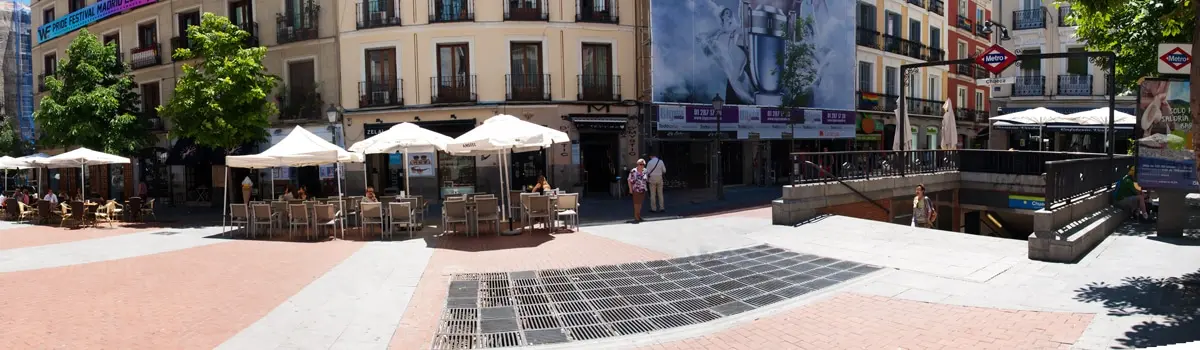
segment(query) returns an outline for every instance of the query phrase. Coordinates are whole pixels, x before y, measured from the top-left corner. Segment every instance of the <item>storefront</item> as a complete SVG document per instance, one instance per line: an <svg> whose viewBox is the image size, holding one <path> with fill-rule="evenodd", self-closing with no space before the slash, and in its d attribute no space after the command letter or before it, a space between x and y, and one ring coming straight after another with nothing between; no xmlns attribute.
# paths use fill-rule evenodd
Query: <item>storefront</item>
<svg viewBox="0 0 1200 350"><path fill-rule="evenodd" d="M881 117L867 113L858 113L855 134L853 150L860 151L866 151L881 150L890 148L890 145L884 145L885 138L883 134L885 127Z"/></svg>
<svg viewBox="0 0 1200 350"><path fill-rule="evenodd" d="M430 198L439 198L446 195L476 192L475 187L478 181L475 156L455 156L442 152L408 153L409 171L405 171L404 153L398 152L391 154L371 154L366 157L369 172L367 184L383 195L395 195L405 190L405 175L409 177L410 192ZM451 137L458 137L474 128L480 121L473 119L456 119L433 121L411 121L423 128ZM399 123L368 123L363 126L367 137L375 136Z"/></svg>
<svg viewBox="0 0 1200 350"><path fill-rule="evenodd" d="M571 145L571 153L578 154L578 158L572 158L572 164L580 165L580 188L587 193L613 196L619 190L617 176L625 176L618 170L629 166L619 162L623 153L638 155L638 149L622 145L623 136L629 135L625 140L633 140L636 147L636 130L629 127L630 118L625 115L597 114L572 114L567 117L579 135L576 142Z"/></svg>

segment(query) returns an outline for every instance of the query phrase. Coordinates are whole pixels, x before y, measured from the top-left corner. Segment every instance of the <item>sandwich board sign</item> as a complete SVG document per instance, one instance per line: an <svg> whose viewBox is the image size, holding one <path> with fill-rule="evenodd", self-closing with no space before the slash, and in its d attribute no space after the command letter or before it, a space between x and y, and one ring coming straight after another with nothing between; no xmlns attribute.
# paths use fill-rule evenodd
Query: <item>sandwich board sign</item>
<svg viewBox="0 0 1200 350"><path fill-rule="evenodd" d="M1190 66L1192 62L1192 44L1158 44L1158 63L1157 61L1158 72L1162 74L1190 74Z"/></svg>
<svg viewBox="0 0 1200 350"><path fill-rule="evenodd" d="M975 62L990 72L998 75L1015 62L1017 58L1015 54L997 44L988 48L975 58Z"/></svg>

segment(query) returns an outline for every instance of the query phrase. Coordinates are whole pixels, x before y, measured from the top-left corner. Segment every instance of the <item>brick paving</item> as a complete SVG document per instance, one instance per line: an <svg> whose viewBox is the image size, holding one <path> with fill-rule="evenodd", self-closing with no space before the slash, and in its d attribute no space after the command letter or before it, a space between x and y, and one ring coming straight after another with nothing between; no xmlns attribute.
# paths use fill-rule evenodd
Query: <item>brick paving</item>
<svg viewBox="0 0 1200 350"><path fill-rule="evenodd" d="M0 250L7 249L12 249L70 242L91 239L108 237L141 232L152 231L148 229L132 228L118 225L111 227L106 226L76 229L54 226L46 226L32 225L30 226L4 230L0 230Z"/></svg>
<svg viewBox="0 0 1200 350"><path fill-rule="evenodd" d="M820 301L704 336L678 341L649 345L645 349L1012 349L1068 349L1081 335L1093 318L1092 314L1005 310L938 304L851 293L842 293Z"/></svg>
<svg viewBox="0 0 1200 350"><path fill-rule="evenodd" d="M478 272L518 271L612 264L669 258L666 254L581 232L574 233L546 234L540 232L507 237L484 236L472 238L454 237L444 237L436 239L437 247L429 262L390 345L391 349L429 349L444 306L450 275L455 273Z"/></svg>
<svg viewBox="0 0 1200 350"><path fill-rule="evenodd" d="M0 274L0 344L0 349L57 348L84 349L211 349L251 324L360 248L362 244L355 242L331 242L307 244L241 241L231 242L112 261Z"/></svg>

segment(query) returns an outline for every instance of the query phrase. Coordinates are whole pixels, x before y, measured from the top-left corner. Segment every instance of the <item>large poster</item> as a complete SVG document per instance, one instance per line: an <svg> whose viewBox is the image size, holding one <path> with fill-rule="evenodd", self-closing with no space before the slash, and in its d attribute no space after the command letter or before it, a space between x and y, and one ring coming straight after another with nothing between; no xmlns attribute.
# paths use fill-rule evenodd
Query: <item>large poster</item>
<svg viewBox="0 0 1200 350"><path fill-rule="evenodd" d="M677 0L651 2L653 64L652 68L653 100L657 102L708 104L719 94L729 105L779 106L785 98L797 99L802 107L853 110L854 87L855 25L854 1L813 0ZM779 72L786 65L798 70L789 81L782 81ZM785 60L793 64L780 64Z"/></svg>
<svg viewBox="0 0 1200 350"><path fill-rule="evenodd" d="M1190 108L1190 81L1145 80L1142 84L1138 104L1139 126L1142 132L1142 138L1138 140L1138 181L1141 186L1149 188L1196 190L1200 187L1200 182L1197 182L1197 162L1192 147L1191 129L1194 123Z"/></svg>

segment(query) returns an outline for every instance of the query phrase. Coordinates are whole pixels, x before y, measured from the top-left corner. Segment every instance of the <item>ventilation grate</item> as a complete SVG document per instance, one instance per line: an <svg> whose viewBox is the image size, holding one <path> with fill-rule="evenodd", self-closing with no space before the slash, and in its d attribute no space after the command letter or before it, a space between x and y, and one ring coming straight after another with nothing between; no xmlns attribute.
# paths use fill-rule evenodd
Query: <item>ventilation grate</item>
<svg viewBox="0 0 1200 350"><path fill-rule="evenodd" d="M534 317L530 317L521 319L521 325L523 329L555 329L563 327L561 321L557 318L550 316L538 316Z"/></svg>
<svg viewBox="0 0 1200 350"><path fill-rule="evenodd" d="M482 338L482 346L489 348L502 347L521 346L522 344L520 333L516 332L503 332L505 333L485 334Z"/></svg>
<svg viewBox="0 0 1200 350"><path fill-rule="evenodd" d="M613 330L621 335L625 335L641 333L653 331L657 328L648 321L637 319L638 320L633 320L618 322L614 322L612 325Z"/></svg>
<svg viewBox="0 0 1200 350"><path fill-rule="evenodd" d="M595 310L588 303L581 301L570 301L572 302L555 303L553 304L558 313L562 314L571 313L591 312Z"/></svg>
<svg viewBox="0 0 1200 350"><path fill-rule="evenodd" d="M570 333L570 338L577 341L587 340L613 336L613 333L606 328L608 327L598 326L584 326L580 327L576 327L568 329Z"/></svg>

